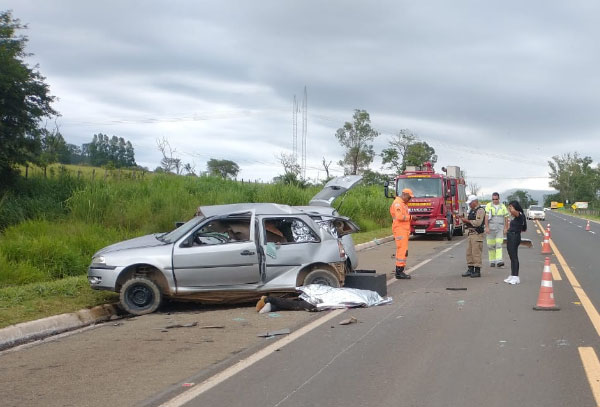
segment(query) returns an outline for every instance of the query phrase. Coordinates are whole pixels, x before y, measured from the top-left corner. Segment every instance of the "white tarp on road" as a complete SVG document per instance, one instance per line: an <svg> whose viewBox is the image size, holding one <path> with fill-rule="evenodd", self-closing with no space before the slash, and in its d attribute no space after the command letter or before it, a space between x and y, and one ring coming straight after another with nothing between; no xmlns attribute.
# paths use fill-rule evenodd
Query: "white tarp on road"
<svg viewBox="0 0 600 407"><path fill-rule="evenodd" d="M375 291L355 289L346 287L336 288L323 285L313 284L305 286L297 287L297 291L301 291L300 298L309 303L316 306L319 310L339 308L367 307L386 304L392 302L392 297L387 297L383 298Z"/></svg>

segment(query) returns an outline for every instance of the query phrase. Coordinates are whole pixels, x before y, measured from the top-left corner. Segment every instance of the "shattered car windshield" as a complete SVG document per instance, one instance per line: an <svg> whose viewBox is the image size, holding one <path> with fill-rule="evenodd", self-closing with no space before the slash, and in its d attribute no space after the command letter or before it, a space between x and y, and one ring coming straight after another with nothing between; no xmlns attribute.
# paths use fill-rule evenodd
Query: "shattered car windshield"
<svg viewBox="0 0 600 407"><path fill-rule="evenodd" d="M195 227L203 220L206 219L202 216L196 216L181 226L177 228L170 232L157 236L157 240L158 239L166 243L174 243L189 232Z"/></svg>

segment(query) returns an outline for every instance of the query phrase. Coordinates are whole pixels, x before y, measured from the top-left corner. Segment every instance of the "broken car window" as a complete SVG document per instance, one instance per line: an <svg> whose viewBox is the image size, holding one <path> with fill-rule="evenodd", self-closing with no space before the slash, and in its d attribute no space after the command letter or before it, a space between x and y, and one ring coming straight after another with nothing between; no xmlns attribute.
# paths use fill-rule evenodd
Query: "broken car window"
<svg viewBox="0 0 600 407"><path fill-rule="evenodd" d="M249 241L250 231L250 218L220 218L209 222L195 232L193 241L195 246L198 245L211 245L228 243Z"/></svg>
<svg viewBox="0 0 600 407"><path fill-rule="evenodd" d="M302 220L294 218L273 218L264 220L265 234L265 241L268 243L277 243L282 244L306 242L318 242L319 239L312 229L304 222Z"/></svg>

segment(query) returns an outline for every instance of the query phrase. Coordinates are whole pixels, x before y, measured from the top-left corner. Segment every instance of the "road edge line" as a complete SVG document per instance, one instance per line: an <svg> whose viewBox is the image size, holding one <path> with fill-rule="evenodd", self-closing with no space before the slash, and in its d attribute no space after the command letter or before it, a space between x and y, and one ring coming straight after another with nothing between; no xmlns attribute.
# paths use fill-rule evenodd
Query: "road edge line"
<svg viewBox="0 0 600 407"><path fill-rule="evenodd" d="M600 363L596 354L592 347L578 347L579 354L591 389L596 402L596 406L600 406Z"/></svg>

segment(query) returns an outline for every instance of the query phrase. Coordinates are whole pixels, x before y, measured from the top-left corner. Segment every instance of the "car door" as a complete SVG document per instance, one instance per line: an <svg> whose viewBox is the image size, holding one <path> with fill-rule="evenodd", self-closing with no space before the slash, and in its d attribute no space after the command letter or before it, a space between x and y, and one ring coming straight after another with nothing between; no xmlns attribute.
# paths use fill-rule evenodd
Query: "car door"
<svg viewBox="0 0 600 407"><path fill-rule="evenodd" d="M318 235L309 224L313 223L308 217L298 216L283 216L278 217L266 217L262 219L263 229L263 234L261 238L261 243L265 256L266 282L270 281L284 273L314 260L315 254L318 250L321 242Z"/></svg>
<svg viewBox="0 0 600 407"><path fill-rule="evenodd" d="M251 214L237 215L211 218L205 221L194 231L173 248L173 265L174 273L178 287L209 287L256 284L260 281L259 262L256 243L254 237L253 218Z"/></svg>

